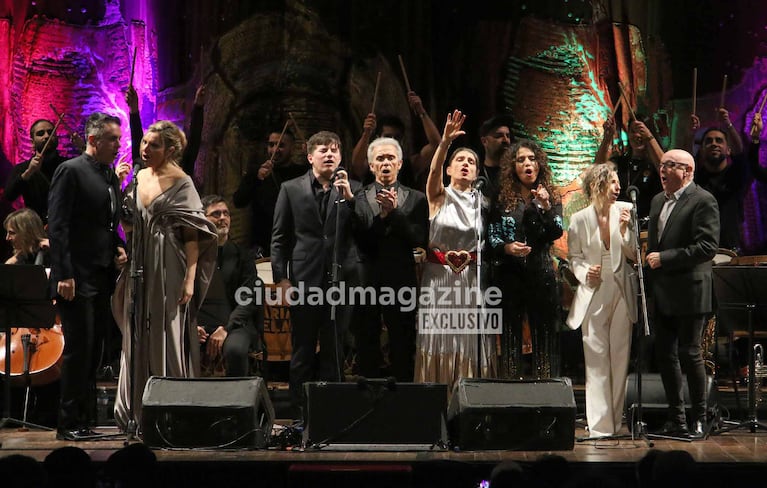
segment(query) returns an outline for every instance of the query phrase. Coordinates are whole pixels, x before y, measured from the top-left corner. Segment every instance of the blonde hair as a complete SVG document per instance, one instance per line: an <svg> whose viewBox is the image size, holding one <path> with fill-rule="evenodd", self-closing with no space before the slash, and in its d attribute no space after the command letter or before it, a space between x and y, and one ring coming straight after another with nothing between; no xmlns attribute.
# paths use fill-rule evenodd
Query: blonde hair
<svg viewBox="0 0 767 488"><path fill-rule="evenodd" d="M583 178L582 183L583 190L589 201L599 207L603 207L607 201L607 196L611 179L611 174L616 173L616 168L613 163L609 162L592 165L586 172Z"/></svg>
<svg viewBox="0 0 767 488"><path fill-rule="evenodd" d="M40 241L47 238L42 221L38 214L33 210L29 208L22 208L11 213L6 217L3 224L6 231L10 229L16 233L15 246L27 253L31 253L39 251Z"/></svg>
<svg viewBox="0 0 767 488"><path fill-rule="evenodd" d="M183 131L173 123L167 120L160 120L149 126L146 132L153 132L159 134L166 150L173 149L169 159L173 163L177 165L179 164L187 144L187 140Z"/></svg>

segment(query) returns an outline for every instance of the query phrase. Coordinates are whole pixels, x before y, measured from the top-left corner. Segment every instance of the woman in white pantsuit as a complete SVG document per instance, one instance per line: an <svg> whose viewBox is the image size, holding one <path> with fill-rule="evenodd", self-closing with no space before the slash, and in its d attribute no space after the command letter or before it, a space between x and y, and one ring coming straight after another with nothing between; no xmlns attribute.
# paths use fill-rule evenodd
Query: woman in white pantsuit
<svg viewBox="0 0 767 488"><path fill-rule="evenodd" d="M620 191L620 184L613 164L607 163L591 166L583 180L583 188L592 205L572 215L568 235L568 247L571 267L579 283L567 321L568 326L573 329L582 328L586 376L586 413L590 437L601 437L616 434L621 428L626 379L630 354L631 326L636 320L636 274L628 260L634 260L634 232L630 225L632 204L617 201Z"/></svg>

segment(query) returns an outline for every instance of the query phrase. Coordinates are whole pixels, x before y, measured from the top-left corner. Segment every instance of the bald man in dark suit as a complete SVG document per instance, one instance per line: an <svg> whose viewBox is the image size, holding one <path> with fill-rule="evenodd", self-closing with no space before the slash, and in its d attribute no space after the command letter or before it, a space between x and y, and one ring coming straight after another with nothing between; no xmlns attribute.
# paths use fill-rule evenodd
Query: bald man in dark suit
<svg viewBox="0 0 767 488"><path fill-rule="evenodd" d="M663 433L674 435L686 435L690 433L686 421L680 363L685 366L692 405L692 435L699 438L704 435L706 408L705 388L706 378L701 348L702 334L707 315L712 311L712 260L718 248L720 227L718 206L715 197L693 182L695 159L686 151L676 149L665 152L660 164L661 183L664 191L655 196L651 202L647 262L651 269L649 274L655 309L656 354L669 407L669 418L663 428Z"/></svg>

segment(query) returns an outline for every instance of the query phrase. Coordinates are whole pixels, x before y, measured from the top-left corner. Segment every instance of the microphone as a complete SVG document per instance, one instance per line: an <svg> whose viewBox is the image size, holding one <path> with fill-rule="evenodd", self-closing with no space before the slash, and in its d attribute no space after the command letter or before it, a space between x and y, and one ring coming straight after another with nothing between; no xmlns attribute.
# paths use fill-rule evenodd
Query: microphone
<svg viewBox="0 0 767 488"><path fill-rule="evenodd" d="M478 176L473 184L473 188L481 192L482 191L489 185L489 180L484 176Z"/></svg>
<svg viewBox="0 0 767 488"><path fill-rule="evenodd" d="M638 188L634 185L632 185L627 188L627 194L630 198L632 202L632 203L636 204L639 193L640 193Z"/></svg>

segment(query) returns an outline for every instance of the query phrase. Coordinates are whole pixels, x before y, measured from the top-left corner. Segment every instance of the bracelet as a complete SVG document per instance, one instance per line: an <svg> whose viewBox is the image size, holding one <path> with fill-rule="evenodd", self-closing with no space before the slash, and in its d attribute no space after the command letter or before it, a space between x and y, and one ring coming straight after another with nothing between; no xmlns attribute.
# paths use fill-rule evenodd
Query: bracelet
<svg viewBox="0 0 767 488"><path fill-rule="evenodd" d="M733 124L731 122L727 124L726 128L729 129L733 128Z"/></svg>
<svg viewBox="0 0 767 488"><path fill-rule="evenodd" d="M422 118L426 116L426 112L423 112L418 115L421 119Z"/></svg>

